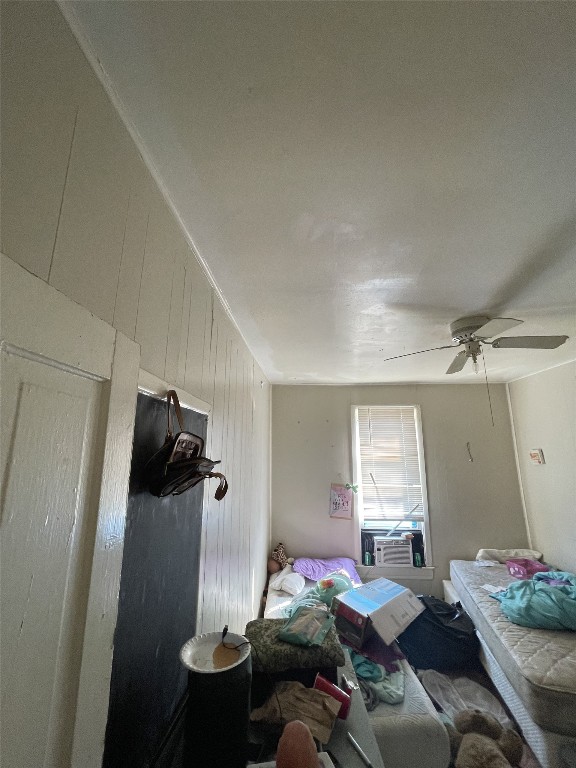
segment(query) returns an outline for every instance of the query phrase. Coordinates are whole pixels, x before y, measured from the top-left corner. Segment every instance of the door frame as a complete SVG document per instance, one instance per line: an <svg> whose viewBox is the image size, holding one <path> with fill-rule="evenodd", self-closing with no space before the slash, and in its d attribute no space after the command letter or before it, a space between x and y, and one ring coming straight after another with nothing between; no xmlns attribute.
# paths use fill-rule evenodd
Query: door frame
<svg viewBox="0 0 576 768"><path fill-rule="evenodd" d="M165 399L168 390L173 390L177 393L181 406L185 407L205 415L210 416L212 410L212 406L209 402L204 401L184 390L167 382L153 374L143 369L140 369L138 379L138 391L142 393L158 399Z"/></svg>
<svg viewBox="0 0 576 768"><path fill-rule="evenodd" d="M101 381L107 394L107 409L103 408L104 438L96 526L75 718L71 765L99 768L102 761L108 708L114 632L116 624L136 402L137 396L140 355L139 345L1 253L1 319L0 342L3 347L16 349L25 356L40 359L45 363ZM28 321L22 322L23 307Z"/></svg>

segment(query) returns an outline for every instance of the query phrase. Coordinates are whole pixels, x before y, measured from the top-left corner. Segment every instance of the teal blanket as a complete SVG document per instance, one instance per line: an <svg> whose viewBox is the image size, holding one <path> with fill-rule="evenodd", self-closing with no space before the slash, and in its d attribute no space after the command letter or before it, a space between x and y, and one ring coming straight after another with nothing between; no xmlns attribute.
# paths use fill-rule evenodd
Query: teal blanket
<svg viewBox="0 0 576 768"><path fill-rule="evenodd" d="M576 630L576 576L572 573L553 571L534 574L533 579L514 582L503 592L490 595L500 601L503 612L512 623L527 627L560 630ZM569 582L562 585L552 585L547 582L551 579Z"/></svg>
<svg viewBox="0 0 576 768"><path fill-rule="evenodd" d="M404 697L404 671L400 668L395 672L389 672L382 666L378 664L349 648L348 648L354 669L359 680L364 680L375 696L378 700L390 704L395 704L401 702Z"/></svg>

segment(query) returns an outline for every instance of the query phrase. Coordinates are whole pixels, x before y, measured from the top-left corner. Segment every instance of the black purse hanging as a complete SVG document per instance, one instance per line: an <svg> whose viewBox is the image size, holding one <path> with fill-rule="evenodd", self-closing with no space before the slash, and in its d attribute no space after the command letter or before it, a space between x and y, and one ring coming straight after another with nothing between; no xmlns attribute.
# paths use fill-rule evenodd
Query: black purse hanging
<svg viewBox="0 0 576 768"><path fill-rule="evenodd" d="M219 478L219 484L214 495L217 500L221 500L226 494L229 485L223 473L213 471L215 465L221 463L203 456L204 440L195 434L183 430L183 417L177 393L171 390L166 393L168 422L166 438L162 447L151 458L145 466L144 471L150 493L158 497L170 495L178 495L208 478ZM181 431L174 436L172 431L171 410L171 401L173 402L177 418Z"/></svg>

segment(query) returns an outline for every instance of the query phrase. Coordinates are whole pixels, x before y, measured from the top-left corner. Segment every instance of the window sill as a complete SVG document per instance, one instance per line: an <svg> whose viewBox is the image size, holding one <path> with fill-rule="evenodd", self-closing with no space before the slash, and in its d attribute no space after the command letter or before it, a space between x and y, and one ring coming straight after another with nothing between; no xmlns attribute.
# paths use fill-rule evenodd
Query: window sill
<svg viewBox="0 0 576 768"><path fill-rule="evenodd" d="M396 579L405 580L432 580L434 577L434 566L428 566L421 567L405 566L369 566L357 565L356 569L362 580L384 577L392 580Z"/></svg>

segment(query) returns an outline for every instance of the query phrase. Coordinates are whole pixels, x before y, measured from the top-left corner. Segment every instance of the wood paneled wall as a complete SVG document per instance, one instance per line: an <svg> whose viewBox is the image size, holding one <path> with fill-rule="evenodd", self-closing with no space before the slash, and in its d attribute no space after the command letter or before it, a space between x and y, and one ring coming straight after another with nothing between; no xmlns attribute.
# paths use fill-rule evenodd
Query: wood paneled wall
<svg viewBox="0 0 576 768"><path fill-rule="evenodd" d="M270 386L223 307L193 251L144 164L137 149L59 11L53 2L4 2L2 17L2 252L140 344L141 368L213 405L208 432L208 454L221 460L231 488L222 503L205 496L198 631L211 631L227 623L237 632L257 613L265 576L265 565L269 539L269 464Z"/></svg>

